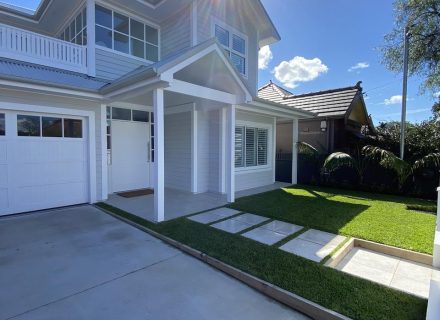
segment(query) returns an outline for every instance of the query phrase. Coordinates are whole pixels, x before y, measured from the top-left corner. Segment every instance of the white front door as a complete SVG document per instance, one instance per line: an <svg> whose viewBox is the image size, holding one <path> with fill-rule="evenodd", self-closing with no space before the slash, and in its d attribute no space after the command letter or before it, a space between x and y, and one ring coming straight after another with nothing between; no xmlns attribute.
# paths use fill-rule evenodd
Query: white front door
<svg viewBox="0 0 440 320"><path fill-rule="evenodd" d="M88 149L88 132L85 118L70 116L0 110L0 215L11 214L85 203L89 202L89 182L88 165L89 160Z"/></svg>
<svg viewBox="0 0 440 320"><path fill-rule="evenodd" d="M150 124L143 122L121 121L113 120L111 124L112 140L112 192L117 192L141 189L151 187L150 176L149 148L150 138Z"/></svg>

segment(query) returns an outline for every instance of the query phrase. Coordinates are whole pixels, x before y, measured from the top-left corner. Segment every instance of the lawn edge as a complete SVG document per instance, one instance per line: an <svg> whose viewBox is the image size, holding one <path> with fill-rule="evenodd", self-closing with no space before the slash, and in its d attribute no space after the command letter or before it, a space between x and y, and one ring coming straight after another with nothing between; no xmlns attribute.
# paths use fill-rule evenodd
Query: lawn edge
<svg viewBox="0 0 440 320"><path fill-rule="evenodd" d="M236 279L263 294L281 303L314 319L333 320L351 320L351 318L345 316L335 311L326 308L320 305L302 297L242 271L208 255L161 234L122 216L100 206L95 205L95 207L103 212L108 214L115 218L132 226L155 237L164 242L197 259Z"/></svg>

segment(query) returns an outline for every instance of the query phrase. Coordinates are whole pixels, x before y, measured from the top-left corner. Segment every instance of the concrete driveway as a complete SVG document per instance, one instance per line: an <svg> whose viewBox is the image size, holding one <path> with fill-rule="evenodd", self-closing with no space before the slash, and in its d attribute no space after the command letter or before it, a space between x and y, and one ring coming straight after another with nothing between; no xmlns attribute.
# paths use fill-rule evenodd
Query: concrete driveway
<svg viewBox="0 0 440 320"><path fill-rule="evenodd" d="M0 319L204 319L307 319L303 315L296 313L222 273L142 232L90 206L83 206L17 216L0 218Z"/></svg>

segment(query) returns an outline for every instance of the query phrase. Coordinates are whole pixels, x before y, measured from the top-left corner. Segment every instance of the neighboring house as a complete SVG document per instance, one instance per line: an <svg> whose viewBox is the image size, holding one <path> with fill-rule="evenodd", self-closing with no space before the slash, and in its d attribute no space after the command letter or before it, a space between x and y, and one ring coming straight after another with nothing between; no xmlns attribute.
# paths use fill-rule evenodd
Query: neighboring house
<svg viewBox="0 0 440 320"><path fill-rule="evenodd" d="M314 117L309 112L261 99L257 95L259 48L279 41L280 37L260 1L252 0L72 0L43 0L35 12L8 5L0 5L0 215L10 214L104 200L112 193L145 188L154 188L154 215L156 222L164 219L165 188L201 193L226 194L228 202L233 202L237 191L273 184L275 180L275 163L277 123L293 122L292 141L297 141L298 119ZM294 155L292 183L296 183L296 159Z"/></svg>
<svg viewBox="0 0 440 320"><path fill-rule="evenodd" d="M368 114L362 91L361 82L359 82L354 86L323 91L295 95L271 82L258 90L258 96L263 99L282 104L297 109L312 112L317 116L312 119L305 119L300 121L299 126L299 140L310 144L323 153L330 153L334 151L349 151L353 149L359 140L365 138L365 134L374 133L374 126ZM292 123L277 123L277 153L292 153Z"/></svg>

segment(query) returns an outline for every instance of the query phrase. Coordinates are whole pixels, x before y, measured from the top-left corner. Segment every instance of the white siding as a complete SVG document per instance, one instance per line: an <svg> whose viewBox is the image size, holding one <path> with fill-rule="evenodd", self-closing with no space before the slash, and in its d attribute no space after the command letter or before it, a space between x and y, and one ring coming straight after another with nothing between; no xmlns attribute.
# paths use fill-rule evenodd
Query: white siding
<svg viewBox="0 0 440 320"><path fill-rule="evenodd" d="M183 113L165 115L165 186L170 188L187 191L191 191L191 112L185 112Z"/></svg>
<svg viewBox="0 0 440 320"><path fill-rule="evenodd" d="M161 26L161 54L162 58L164 58L191 46L191 19L190 21L191 13L190 6L188 6L164 22Z"/></svg>
<svg viewBox="0 0 440 320"><path fill-rule="evenodd" d="M106 50L100 49L98 46L96 49L96 77L105 79L112 80L116 79L132 71L142 65L148 65L147 61L141 61L141 60Z"/></svg>
<svg viewBox="0 0 440 320"><path fill-rule="evenodd" d="M95 128L96 152L96 189L97 201L102 200L102 156L101 142L102 144L101 135L101 120L100 115L101 109L101 105L95 102L85 101L87 100L53 96L34 93L31 94L22 92L5 90L0 90L0 101L4 102L51 107L92 111L95 113Z"/></svg>
<svg viewBox="0 0 440 320"><path fill-rule="evenodd" d="M237 112L236 117L237 122L243 121L257 124L270 125L271 129L269 133L268 154L268 167L263 169L240 170L236 170L235 176L236 182L236 191L238 191L269 185L275 182L274 179L274 173L275 167L273 162L274 154L273 139L274 129L274 117L269 117L263 116L256 114Z"/></svg>

